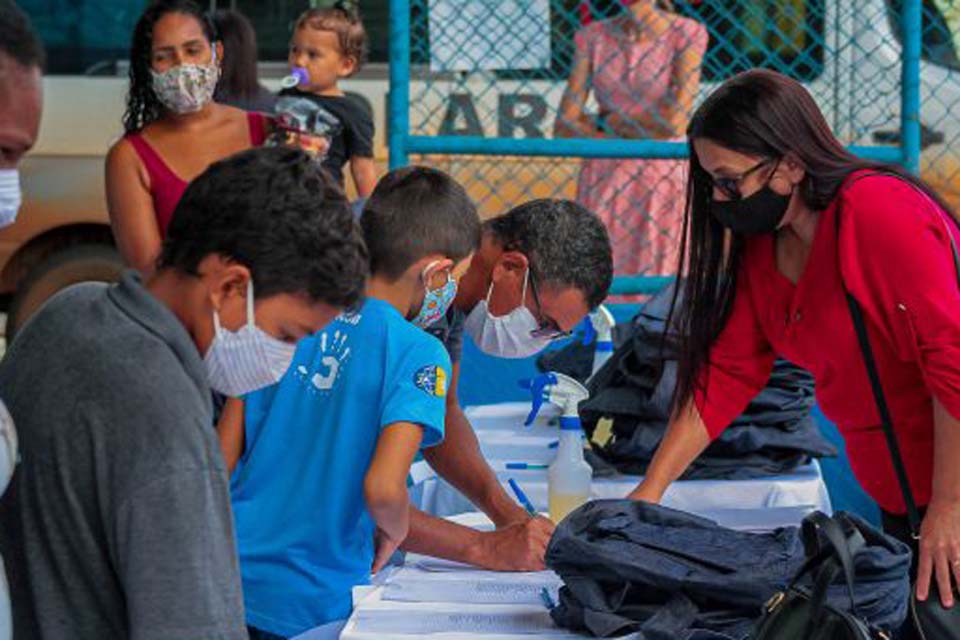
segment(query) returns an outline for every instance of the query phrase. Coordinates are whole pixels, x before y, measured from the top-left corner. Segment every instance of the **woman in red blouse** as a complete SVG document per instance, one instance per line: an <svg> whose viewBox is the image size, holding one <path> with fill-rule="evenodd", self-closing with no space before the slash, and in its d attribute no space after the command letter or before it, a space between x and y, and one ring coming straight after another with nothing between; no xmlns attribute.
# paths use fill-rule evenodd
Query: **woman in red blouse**
<svg viewBox="0 0 960 640"><path fill-rule="evenodd" d="M880 376L915 498L924 513L918 555L918 598L925 599L935 578L944 607L953 606L953 580L960 584L960 289L949 237L960 243L960 228L937 195L917 179L894 167L868 162L849 154L833 135L813 99L800 84L773 71L753 70L731 79L706 100L693 117L687 133L691 144L690 175L680 273L688 273L674 319L689 340L682 346L673 420L643 482L630 497L658 503L666 489L767 383L776 354L808 369L816 378L818 403L844 434L853 469L862 485L883 509L885 530L910 542L904 507L844 293L844 284L863 309Z"/></svg>

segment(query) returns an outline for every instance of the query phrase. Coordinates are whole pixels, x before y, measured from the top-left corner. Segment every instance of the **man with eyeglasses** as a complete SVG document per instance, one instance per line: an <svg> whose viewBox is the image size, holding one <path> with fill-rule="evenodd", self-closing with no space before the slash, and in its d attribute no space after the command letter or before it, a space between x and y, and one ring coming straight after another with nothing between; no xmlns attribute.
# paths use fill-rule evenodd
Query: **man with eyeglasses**
<svg viewBox="0 0 960 640"><path fill-rule="evenodd" d="M543 557L554 526L545 518L532 518L503 490L494 472L484 460L475 434L457 399L463 331L467 332L482 351L496 357L521 358L533 355L555 340L569 335L577 324L607 296L613 271L610 240L601 219L573 201L543 198L526 203L484 224L482 241L469 269L460 280L457 296L448 315L427 329L445 344L454 365L447 398L444 443L423 452L427 460L436 471L490 518L498 529L482 533L417 511L411 511L410 531L403 549L469 563L493 570L524 571L544 569Z"/></svg>

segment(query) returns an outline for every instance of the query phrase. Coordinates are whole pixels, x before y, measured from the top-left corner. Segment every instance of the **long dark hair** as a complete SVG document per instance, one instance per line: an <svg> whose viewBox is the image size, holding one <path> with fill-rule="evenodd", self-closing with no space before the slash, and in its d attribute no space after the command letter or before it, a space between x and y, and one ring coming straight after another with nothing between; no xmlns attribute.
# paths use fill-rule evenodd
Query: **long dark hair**
<svg viewBox="0 0 960 640"><path fill-rule="evenodd" d="M252 100L258 96L260 88L257 73L258 51L254 27L246 16L237 11L222 9L212 14L219 38L223 45L224 53L220 78L215 96L218 101L222 98L246 100Z"/></svg>
<svg viewBox="0 0 960 640"><path fill-rule="evenodd" d="M126 109L122 121L126 134L136 133L163 116L164 108L152 88L151 67L151 56L154 27L161 18L170 13L180 13L195 17L200 24L206 37L212 46L216 40L215 29L212 23L199 5L192 0L156 0L148 6L138 21L134 29L129 58L129 86Z"/></svg>
<svg viewBox="0 0 960 640"><path fill-rule="evenodd" d="M674 294L669 317L680 335L678 377L673 402L674 413L683 408L697 390L700 372L709 361L709 349L726 323L732 306L745 239L725 229L710 213L713 190L711 178L700 164L692 140L699 138L709 139L723 147L746 155L775 159L791 154L804 168L805 176L799 186L799 195L805 205L814 210L824 210L837 196L845 180L855 171L869 169L895 174L925 192L946 211L951 210L936 193L921 181L897 166L867 161L852 155L835 137L813 98L799 82L773 71L758 69L742 73L730 79L709 96L693 115L687 133L690 146L690 162L678 273L686 277Z"/></svg>

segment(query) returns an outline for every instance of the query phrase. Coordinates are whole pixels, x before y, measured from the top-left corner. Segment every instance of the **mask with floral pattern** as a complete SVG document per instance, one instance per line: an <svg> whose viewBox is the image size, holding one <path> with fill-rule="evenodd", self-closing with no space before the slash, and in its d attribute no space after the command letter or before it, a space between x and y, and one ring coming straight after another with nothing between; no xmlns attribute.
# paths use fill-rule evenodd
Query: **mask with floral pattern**
<svg viewBox="0 0 960 640"><path fill-rule="evenodd" d="M200 64L184 63L162 72L151 71L153 90L162 104L171 112L182 115L199 111L211 101L220 75L220 69L216 59L216 49L213 49L211 64Z"/></svg>

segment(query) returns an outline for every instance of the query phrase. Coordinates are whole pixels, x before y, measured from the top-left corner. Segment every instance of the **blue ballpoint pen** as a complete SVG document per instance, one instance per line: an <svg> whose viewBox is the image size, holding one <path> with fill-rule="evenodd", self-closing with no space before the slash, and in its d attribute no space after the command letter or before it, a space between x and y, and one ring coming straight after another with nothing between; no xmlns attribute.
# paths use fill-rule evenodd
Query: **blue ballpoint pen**
<svg viewBox="0 0 960 640"><path fill-rule="evenodd" d="M525 494L513 478L508 479L508 483L520 503L531 516L538 516L537 512Z"/></svg>

